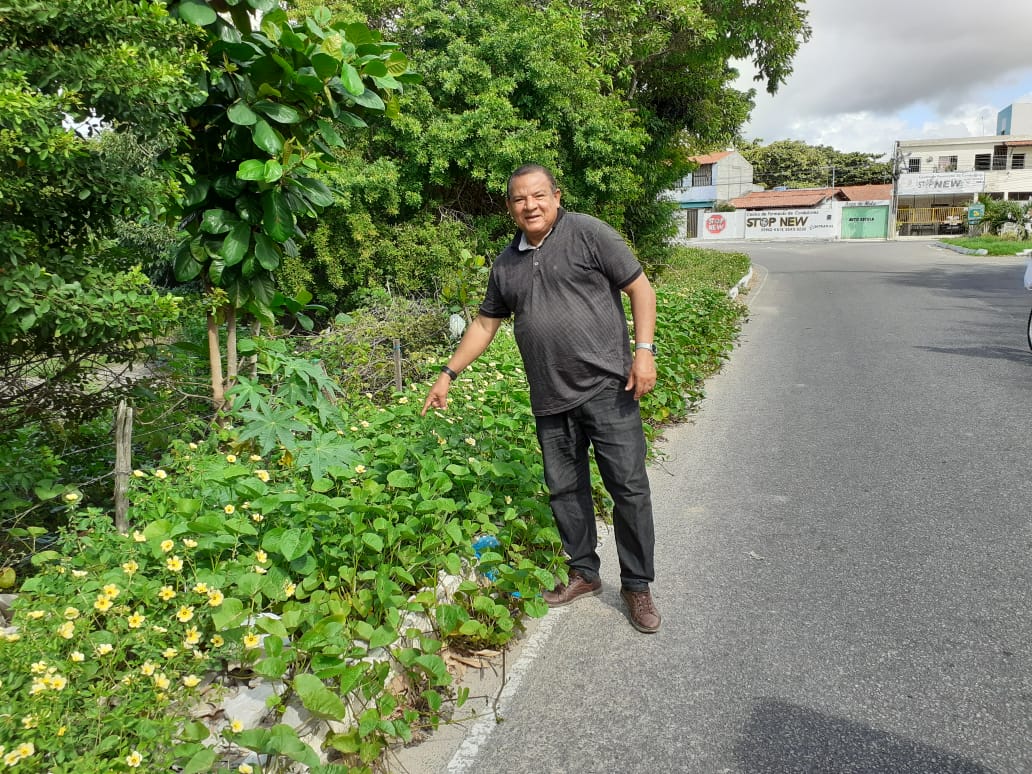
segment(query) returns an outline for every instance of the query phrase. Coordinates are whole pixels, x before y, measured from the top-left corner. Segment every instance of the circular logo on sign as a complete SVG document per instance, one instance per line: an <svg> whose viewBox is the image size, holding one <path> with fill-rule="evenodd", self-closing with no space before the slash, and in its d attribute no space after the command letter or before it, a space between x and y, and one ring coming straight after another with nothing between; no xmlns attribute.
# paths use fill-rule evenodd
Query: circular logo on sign
<svg viewBox="0 0 1032 774"><path fill-rule="evenodd" d="M712 214L705 220L705 226L708 232L715 234L722 232L726 226L726 220L724 216L719 214Z"/></svg>

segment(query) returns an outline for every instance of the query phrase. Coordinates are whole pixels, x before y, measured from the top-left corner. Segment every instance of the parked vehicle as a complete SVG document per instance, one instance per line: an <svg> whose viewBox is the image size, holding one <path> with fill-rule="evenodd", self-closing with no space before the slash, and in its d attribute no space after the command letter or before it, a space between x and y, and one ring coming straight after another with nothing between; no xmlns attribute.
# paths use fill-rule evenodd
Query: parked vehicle
<svg viewBox="0 0 1032 774"><path fill-rule="evenodd" d="M961 215L946 215L939 227L939 234L963 234L965 231L965 226Z"/></svg>

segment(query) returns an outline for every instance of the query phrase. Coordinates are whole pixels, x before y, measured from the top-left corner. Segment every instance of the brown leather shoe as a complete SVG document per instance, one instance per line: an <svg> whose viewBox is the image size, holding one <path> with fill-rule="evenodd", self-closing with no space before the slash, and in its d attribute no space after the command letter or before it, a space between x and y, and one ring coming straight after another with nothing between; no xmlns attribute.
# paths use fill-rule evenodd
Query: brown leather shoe
<svg viewBox="0 0 1032 774"><path fill-rule="evenodd" d="M552 591L543 592L542 597L549 607L557 607L569 604L582 596L589 595L596 596L601 593L602 582L600 578L591 583L579 572L575 570L569 573L569 584L558 583Z"/></svg>
<svg viewBox="0 0 1032 774"><path fill-rule="evenodd" d="M643 633L654 633L659 630L662 618L655 607L650 590L636 591L621 589L621 595L628 608L630 622L637 630Z"/></svg>

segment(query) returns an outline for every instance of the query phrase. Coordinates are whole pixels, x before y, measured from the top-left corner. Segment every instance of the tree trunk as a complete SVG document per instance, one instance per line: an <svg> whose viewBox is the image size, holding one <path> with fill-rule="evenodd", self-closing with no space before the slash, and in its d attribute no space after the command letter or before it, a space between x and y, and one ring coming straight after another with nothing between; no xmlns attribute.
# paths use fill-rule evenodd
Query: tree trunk
<svg viewBox="0 0 1032 774"><path fill-rule="evenodd" d="M216 416L220 415L225 405L225 395L218 326L217 314L213 310L208 312L207 316L209 361L211 377L212 395L212 401Z"/></svg>

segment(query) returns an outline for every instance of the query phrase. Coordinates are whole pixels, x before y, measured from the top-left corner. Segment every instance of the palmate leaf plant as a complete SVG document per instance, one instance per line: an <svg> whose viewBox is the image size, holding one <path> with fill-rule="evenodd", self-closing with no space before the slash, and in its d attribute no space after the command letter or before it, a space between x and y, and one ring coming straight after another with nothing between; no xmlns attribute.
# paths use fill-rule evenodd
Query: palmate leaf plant
<svg viewBox="0 0 1032 774"><path fill-rule="evenodd" d="M201 27L208 36L207 101L187 114L188 139L181 149L180 161L185 167L185 189L173 213L184 226L184 236L173 261L178 281L200 280L209 288L221 290L208 310L208 332L213 401L217 411L224 406L224 383L218 323L221 316L227 327L225 382L234 383L237 373L236 326L238 311L269 322L277 295L274 275L286 256L296 256L304 235L300 222L316 216L335 201L332 191L318 178L334 148L346 146L341 131L359 131L371 118L394 117L398 112L397 93L413 78L405 55L362 24L334 25L328 11L318 8L310 17L293 20L271 0L242 0L225 4L203 0L181 0L174 6L181 20Z"/></svg>

